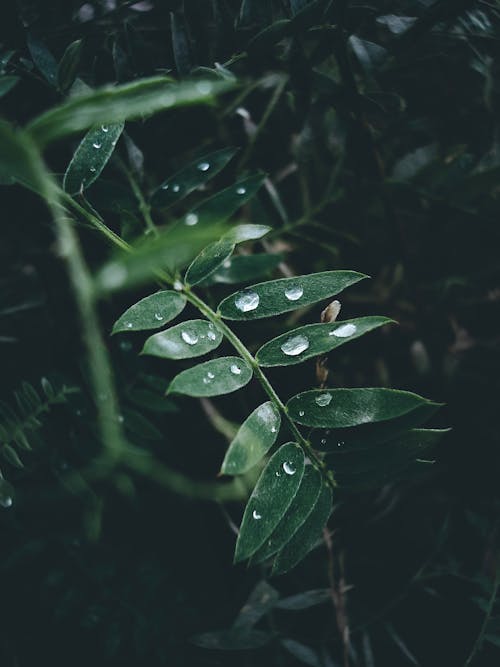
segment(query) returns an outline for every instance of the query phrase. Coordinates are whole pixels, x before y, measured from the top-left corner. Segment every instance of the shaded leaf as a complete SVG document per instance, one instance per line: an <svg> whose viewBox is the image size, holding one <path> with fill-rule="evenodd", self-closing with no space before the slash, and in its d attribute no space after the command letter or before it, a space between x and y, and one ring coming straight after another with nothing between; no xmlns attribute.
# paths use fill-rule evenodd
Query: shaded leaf
<svg viewBox="0 0 500 667"><path fill-rule="evenodd" d="M256 358L259 364L264 367L292 365L329 352L343 344L360 337L366 333L386 324L394 322L390 319L385 317L371 316L332 323L307 325L281 335L270 341L261 347L256 354Z"/></svg>
<svg viewBox="0 0 500 667"><path fill-rule="evenodd" d="M6 480L3 477L0 472L0 506L4 508L8 508L12 506L13 502L14 492L13 486Z"/></svg>
<svg viewBox="0 0 500 667"><path fill-rule="evenodd" d="M303 664L308 665L311 667L323 667L323 662L315 651L309 647L295 640L286 638L281 640L282 646L297 660Z"/></svg>
<svg viewBox="0 0 500 667"><path fill-rule="evenodd" d="M192 643L201 648L219 650L245 650L258 648L267 644L272 640L273 636L269 633L263 631L252 629L231 628L231 629L214 632L209 632L197 635L191 639Z"/></svg>
<svg viewBox="0 0 500 667"><path fill-rule="evenodd" d="M247 559L255 553L274 530L292 502L299 487L304 471L304 455L302 450L296 443L287 443L279 448L271 458L261 474L245 509L235 550L235 562Z"/></svg>
<svg viewBox="0 0 500 667"><path fill-rule="evenodd" d="M76 150L64 176L63 183L64 190L70 194L77 194L86 189L98 178L111 156L124 127L123 123L108 125L103 125L88 132L82 140Z"/></svg>
<svg viewBox="0 0 500 667"><path fill-rule="evenodd" d="M248 629L252 627L265 615L274 607L279 599L279 595L278 591L265 581L260 581L256 586L245 604L240 611L233 625L233 628L243 629L244 628Z"/></svg>
<svg viewBox="0 0 500 667"><path fill-rule="evenodd" d="M74 82L81 58L83 44L83 40L79 39L68 45L58 66L57 76L58 86L62 91L66 91L71 87Z"/></svg>
<svg viewBox="0 0 500 667"><path fill-rule="evenodd" d="M6 94L17 84L20 79L18 76L10 75L6 75L4 76L0 76L0 98Z"/></svg>
<svg viewBox="0 0 500 667"><path fill-rule="evenodd" d="M320 474L313 466L309 465L305 469L299 488L290 506L280 522L272 533L252 558L252 563L258 563L265 560L279 551L289 541L304 522L306 522L315 505L322 488L322 479Z"/></svg>
<svg viewBox="0 0 500 667"><path fill-rule="evenodd" d="M171 26L172 46L175 63L179 76L184 76L190 73L193 66L193 59L191 46L186 21L182 12L171 12Z"/></svg>
<svg viewBox="0 0 500 667"><path fill-rule="evenodd" d="M298 611L318 605L331 600L331 590L324 588L326 589L316 589L307 591L285 598L279 600L275 605L276 608L292 611Z"/></svg>
<svg viewBox="0 0 500 667"><path fill-rule="evenodd" d="M232 228L224 235L224 239L232 242L235 244L239 244L247 241L256 240L261 238L271 231L271 227L265 225L249 224L241 224Z"/></svg>
<svg viewBox="0 0 500 667"><path fill-rule="evenodd" d="M367 277L363 274L350 271L331 271L290 278L286 278L257 284L229 296L219 304L219 312L224 318L234 320L251 320L269 317L294 310L303 306L312 304L335 295L344 289Z"/></svg>
<svg viewBox="0 0 500 667"><path fill-rule="evenodd" d="M181 200L197 188L199 188L221 171L236 153L238 149L232 148L228 148L212 152L204 155L189 164L166 180L161 185L153 194L151 200L151 204L155 207L167 207Z"/></svg>
<svg viewBox="0 0 500 667"><path fill-rule="evenodd" d="M112 330L112 334L120 332L142 331L161 328L168 322L176 317L184 308L186 304L186 300L184 296L174 291L159 291L141 300L129 308L115 323Z"/></svg>
<svg viewBox="0 0 500 667"><path fill-rule="evenodd" d="M291 539L278 554L274 562L272 571L275 575L286 573L294 567L314 548L321 536L322 531L330 515L332 507L332 491L328 486L324 485L312 510L307 519L297 531Z"/></svg>
<svg viewBox="0 0 500 667"><path fill-rule="evenodd" d="M153 335L146 340L142 354L168 359L183 359L201 356L217 348L222 341L222 334L212 323L205 320L190 320L172 327L165 331Z"/></svg>
<svg viewBox="0 0 500 667"><path fill-rule="evenodd" d="M243 474L261 460L274 444L277 438L281 422L280 414L274 405L270 402L266 402L254 410L239 429L226 454L221 467L221 473L231 475Z"/></svg>
<svg viewBox="0 0 500 667"><path fill-rule="evenodd" d="M226 81L212 81L204 80L174 83L169 78L160 76L147 78L116 86L109 86L71 98L60 105L40 115L31 122L28 129L35 141L42 146L66 135L86 130L96 125L123 122L127 120L151 115L157 112L174 107L211 102L216 95L230 89L231 84Z"/></svg>
<svg viewBox="0 0 500 667"><path fill-rule="evenodd" d="M206 397L222 395L234 392L244 386L251 380L253 371L243 359L235 356L231 357L222 357L205 362L182 372L173 379L166 393L177 393L195 397Z"/></svg>
<svg viewBox="0 0 500 667"><path fill-rule="evenodd" d="M27 38L28 49L35 65L49 83L55 86L57 82L57 74L58 66L56 60L52 54L42 42L30 33Z"/></svg>
<svg viewBox="0 0 500 667"><path fill-rule="evenodd" d="M278 266L283 259L283 256L278 254L264 254L244 255L238 255L228 260L204 281L207 285L218 283L229 284L234 284L246 282L260 277L269 273Z"/></svg>

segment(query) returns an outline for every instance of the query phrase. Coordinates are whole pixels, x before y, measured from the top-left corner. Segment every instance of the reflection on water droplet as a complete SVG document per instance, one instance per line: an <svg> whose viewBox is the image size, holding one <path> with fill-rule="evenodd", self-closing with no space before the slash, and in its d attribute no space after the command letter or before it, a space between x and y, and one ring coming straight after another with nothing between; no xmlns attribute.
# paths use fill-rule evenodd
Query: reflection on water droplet
<svg viewBox="0 0 500 667"><path fill-rule="evenodd" d="M341 325L334 330L329 333L329 336L333 336L342 338L344 337L348 337L352 335L356 332L357 326L351 323Z"/></svg>
<svg viewBox="0 0 500 667"><path fill-rule="evenodd" d="M202 162L197 165L198 170L205 172L209 170L210 166L211 165L207 162Z"/></svg>
<svg viewBox="0 0 500 667"><path fill-rule="evenodd" d="M235 304L236 308L242 312L247 312L255 310L258 307L260 299L259 295L255 292L251 290L246 290L239 293L235 298Z"/></svg>
<svg viewBox="0 0 500 667"><path fill-rule="evenodd" d="M178 193L180 190L180 185L176 184L172 186L172 190L174 193Z"/></svg>
<svg viewBox="0 0 500 667"><path fill-rule="evenodd" d="M188 331L182 331L181 333L181 337L183 341L189 345L194 345L198 342L199 338L198 335L192 332Z"/></svg>
<svg viewBox="0 0 500 667"><path fill-rule="evenodd" d="M278 471L276 471L275 474L276 477L280 477L281 475L282 474Z"/></svg>
<svg viewBox="0 0 500 667"><path fill-rule="evenodd" d="M8 496L2 496L4 497L0 497L0 505L4 508L8 508L12 506L13 502L12 497Z"/></svg>
<svg viewBox="0 0 500 667"><path fill-rule="evenodd" d="M120 414L119 416L118 414L117 420L119 423L123 423L124 421L124 416Z"/></svg>
<svg viewBox="0 0 500 667"><path fill-rule="evenodd" d="M182 282L179 280L175 280L173 284L174 290L178 291L182 291L183 287Z"/></svg>
<svg viewBox="0 0 500 667"><path fill-rule="evenodd" d="M91 165L90 170L93 173L97 172L96 171L96 167L92 166Z"/></svg>
<svg viewBox="0 0 500 667"><path fill-rule="evenodd" d="M240 186L236 189L236 193L239 195L243 195L246 194L246 188Z"/></svg>
<svg viewBox="0 0 500 667"><path fill-rule="evenodd" d="M287 461L285 462L284 462L282 466L284 471L287 475L293 475L297 472L292 462Z"/></svg>
<svg viewBox="0 0 500 667"><path fill-rule="evenodd" d="M260 520L262 517L263 516L256 511L258 510L253 510L252 517L256 520Z"/></svg>
<svg viewBox="0 0 500 667"><path fill-rule="evenodd" d="M102 145L101 143L96 141L96 142L93 143L93 147L96 149L100 149Z"/></svg>
<svg viewBox="0 0 500 667"><path fill-rule="evenodd" d="M106 288L110 289L119 287L124 283L127 277L127 271L124 266L114 261L102 270L100 280L102 285Z"/></svg>
<svg viewBox="0 0 500 667"><path fill-rule="evenodd" d="M159 313L155 313L154 316L157 321L161 321L165 318Z"/></svg>
<svg viewBox="0 0 500 667"><path fill-rule="evenodd" d="M281 349L285 355L290 356L296 356L300 354L309 348L309 340L305 336L301 335L297 335L290 338L281 345Z"/></svg>
<svg viewBox="0 0 500 667"><path fill-rule="evenodd" d="M274 425L271 429L272 434L273 433L276 433L277 431L277 429Z"/></svg>
<svg viewBox="0 0 500 667"><path fill-rule="evenodd" d="M326 445L327 441L326 438L322 438L320 442L322 446L323 445Z"/></svg>
<svg viewBox="0 0 500 667"><path fill-rule="evenodd" d="M198 215L194 213L188 213L185 218L185 224L189 226L193 226L197 224L198 222Z"/></svg>
<svg viewBox="0 0 500 667"><path fill-rule="evenodd" d="M306 413L302 410L300 410L298 414L299 414L300 417L303 417L305 414Z"/></svg>
<svg viewBox="0 0 500 667"><path fill-rule="evenodd" d="M166 183L161 186L161 189L166 190L170 189L169 188L169 184L167 183Z"/></svg>
<svg viewBox="0 0 500 667"><path fill-rule="evenodd" d="M126 328L130 328L129 329L133 327L133 323L129 322L128 322L125 324Z"/></svg>
<svg viewBox="0 0 500 667"><path fill-rule="evenodd" d="M102 124L101 129L104 133L107 133L109 128L105 125L103 125Z"/></svg>
<svg viewBox="0 0 500 667"><path fill-rule="evenodd" d="M212 341L216 340L216 336L217 337L215 332L209 330L207 334L207 338Z"/></svg>
<svg viewBox="0 0 500 667"><path fill-rule="evenodd" d="M316 404L321 407L325 407L325 406L329 405L332 399L332 395L329 393L323 393L316 397L315 400Z"/></svg>
<svg viewBox="0 0 500 667"><path fill-rule="evenodd" d="M231 260L229 259L228 259L223 262L223 267L226 268L230 268L231 264Z"/></svg>
<svg viewBox="0 0 500 667"><path fill-rule="evenodd" d="M209 371L207 374L208 378L210 379L214 379L215 377L214 373L213 373Z"/></svg>
<svg viewBox="0 0 500 667"><path fill-rule="evenodd" d="M337 443L337 447L340 447L344 445L345 444L344 441L340 441Z"/></svg>
<svg viewBox="0 0 500 667"><path fill-rule="evenodd" d="M203 95L209 94L212 90L212 84L208 82L204 81L203 82L199 82L195 85L199 93Z"/></svg>
<svg viewBox="0 0 500 667"><path fill-rule="evenodd" d="M295 301L301 298L303 294L303 288L299 286L291 286L285 289L285 294L286 298L290 301Z"/></svg>
<svg viewBox="0 0 500 667"><path fill-rule="evenodd" d="M230 371L232 374L239 375L241 374L241 369L238 365L234 364L232 364L230 368Z"/></svg>

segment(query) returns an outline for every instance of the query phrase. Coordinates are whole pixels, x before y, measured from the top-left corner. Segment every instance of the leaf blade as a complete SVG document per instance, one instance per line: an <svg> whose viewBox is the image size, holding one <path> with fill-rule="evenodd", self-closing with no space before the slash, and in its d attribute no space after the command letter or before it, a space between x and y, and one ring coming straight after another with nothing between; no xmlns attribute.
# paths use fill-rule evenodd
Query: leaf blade
<svg viewBox="0 0 500 667"><path fill-rule="evenodd" d="M143 331L160 328L180 314L186 305L186 298L181 294L174 291L167 290L157 292L144 298L126 310L114 324L112 330L112 334L122 332Z"/></svg>
<svg viewBox="0 0 500 667"><path fill-rule="evenodd" d="M222 395L234 392L244 386L251 380L253 372L250 366L240 357L221 357L197 365L178 374L172 381L166 394L177 393L194 397L209 397Z"/></svg>
<svg viewBox="0 0 500 667"><path fill-rule="evenodd" d="M213 324L205 320L190 320L174 326L165 331L152 335L146 340L141 354L167 359L186 359L204 355L214 350L221 344L223 337L222 333L215 328Z"/></svg>

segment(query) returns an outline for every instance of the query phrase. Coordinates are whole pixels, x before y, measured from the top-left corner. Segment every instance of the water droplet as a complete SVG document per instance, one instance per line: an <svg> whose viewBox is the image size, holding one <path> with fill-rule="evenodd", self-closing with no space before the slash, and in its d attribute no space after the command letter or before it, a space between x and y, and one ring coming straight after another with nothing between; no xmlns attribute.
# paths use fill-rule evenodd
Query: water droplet
<svg viewBox="0 0 500 667"><path fill-rule="evenodd" d="M197 165L198 170L205 172L209 170L210 166L211 165L207 162L202 162Z"/></svg>
<svg viewBox="0 0 500 667"><path fill-rule="evenodd" d="M198 342L199 338L198 335L192 332L188 331L182 331L181 333L181 337L183 341L189 345L194 345Z"/></svg>
<svg viewBox="0 0 500 667"><path fill-rule="evenodd" d="M326 438L322 438L320 442L322 446L326 445L327 441Z"/></svg>
<svg viewBox="0 0 500 667"><path fill-rule="evenodd" d="M112 289L121 286L125 281L127 277L127 271L124 266L116 262L113 262L103 269L101 273L101 283L105 288Z"/></svg>
<svg viewBox="0 0 500 667"><path fill-rule="evenodd" d="M300 417L303 417L305 414L306 413L302 410L300 410L298 414L299 414Z"/></svg>
<svg viewBox="0 0 500 667"><path fill-rule="evenodd" d="M335 329L329 333L329 336L333 336L342 338L351 336L355 333L357 329L356 325L351 323L347 323L340 326Z"/></svg>
<svg viewBox="0 0 500 667"><path fill-rule="evenodd" d="M315 400L316 404L321 407L325 407L325 406L329 405L332 399L332 395L329 393L324 393L319 395L315 398Z"/></svg>
<svg viewBox="0 0 500 667"><path fill-rule="evenodd" d="M223 267L226 268L230 268L231 264L231 260L229 259L228 259L223 262Z"/></svg>
<svg viewBox="0 0 500 667"><path fill-rule="evenodd" d="M96 141L96 142L93 143L93 147L96 149L100 149L102 145L102 143Z"/></svg>
<svg viewBox="0 0 500 667"><path fill-rule="evenodd" d="M13 500L11 496L3 496L1 497L0 498L0 505L4 508L8 508L12 506L13 502Z"/></svg>
<svg viewBox="0 0 500 667"><path fill-rule="evenodd" d="M309 348L309 340L305 336L301 335L297 335L290 338L281 345L281 349L285 355L290 356L296 356L300 354Z"/></svg>
<svg viewBox="0 0 500 667"><path fill-rule="evenodd" d="M129 322L128 322L125 324L126 328L130 328L129 329L133 327L133 323Z"/></svg>
<svg viewBox="0 0 500 667"><path fill-rule="evenodd" d="M214 373L213 373L209 371L207 374L208 378L210 379L214 379L215 377Z"/></svg>
<svg viewBox="0 0 500 667"><path fill-rule="evenodd" d="M178 291L182 291L183 287L183 285L181 281L179 280L175 280L173 284L174 290Z"/></svg>
<svg viewBox="0 0 500 667"><path fill-rule="evenodd" d="M256 511L258 510L253 510L252 516L254 520L260 520L262 517L263 516Z"/></svg>
<svg viewBox="0 0 500 667"><path fill-rule="evenodd" d="M96 171L96 167L92 166L91 165L90 170L93 173L97 172Z"/></svg>
<svg viewBox="0 0 500 667"><path fill-rule="evenodd" d="M204 379L203 377L203 383L205 384L209 384L210 382L210 378L209 380L206 376Z"/></svg>
<svg viewBox="0 0 500 667"><path fill-rule="evenodd" d="M157 321L161 321L165 318L159 313L155 313L154 316Z"/></svg>
<svg viewBox="0 0 500 667"><path fill-rule="evenodd" d="M286 298L290 301L295 301L301 298L303 294L303 289L301 286L295 285L289 287L285 289L285 294Z"/></svg>
<svg viewBox="0 0 500 667"><path fill-rule="evenodd" d="M276 477L280 477L281 475L282 474L278 471L276 471L275 474Z"/></svg>
<svg viewBox="0 0 500 667"><path fill-rule="evenodd" d="M260 299L259 295L255 292L251 290L245 290L237 295L235 299L235 304L236 308L242 312L247 312L255 310L258 307Z"/></svg>
<svg viewBox="0 0 500 667"><path fill-rule="evenodd" d="M282 466L284 471L287 475L293 475L296 473L296 469L292 463L288 461L285 461Z"/></svg>
<svg viewBox="0 0 500 667"><path fill-rule="evenodd" d="M215 332L210 330L209 330L207 334L207 338L212 341L216 340L217 337Z"/></svg>
<svg viewBox="0 0 500 667"><path fill-rule="evenodd" d="M109 128L105 125L103 125L102 124L101 129L104 133L107 133Z"/></svg>
<svg viewBox="0 0 500 667"><path fill-rule="evenodd" d="M344 441L340 441L337 443L337 447L340 447L344 445L345 444Z"/></svg>
<svg viewBox="0 0 500 667"><path fill-rule="evenodd" d="M203 82L199 82L195 85L197 89L200 94L205 95L209 94L212 90L212 84L208 82L204 81Z"/></svg>
<svg viewBox="0 0 500 667"><path fill-rule="evenodd" d="M117 416L117 421L120 423L124 423L124 416L120 414L120 415Z"/></svg>
<svg viewBox="0 0 500 667"><path fill-rule="evenodd" d="M176 184L172 186L172 190L174 193L178 193L180 190L180 185Z"/></svg>
<svg viewBox="0 0 500 667"><path fill-rule="evenodd" d="M277 431L277 429L274 425L271 429L272 434L273 433L276 433Z"/></svg>
<svg viewBox="0 0 500 667"><path fill-rule="evenodd" d="M185 218L185 224L189 226L193 226L197 224L199 219L197 214L193 213L188 213Z"/></svg>
<svg viewBox="0 0 500 667"><path fill-rule="evenodd" d="M241 374L241 368L236 364L232 364L230 368L230 371L232 374L239 375Z"/></svg>
<svg viewBox="0 0 500 667"><path fill-rule="evenodd" d="M161 185L161 189L166 190L170 189L169 188L169 184L168 183Z"/></svg>
<svg viewBox="0 0 500 667"><path fill-rule="evenodd" d="M245 188L241 186L236 189L236 193L239 195L243 195L246 194L246 188Z"/></svg>

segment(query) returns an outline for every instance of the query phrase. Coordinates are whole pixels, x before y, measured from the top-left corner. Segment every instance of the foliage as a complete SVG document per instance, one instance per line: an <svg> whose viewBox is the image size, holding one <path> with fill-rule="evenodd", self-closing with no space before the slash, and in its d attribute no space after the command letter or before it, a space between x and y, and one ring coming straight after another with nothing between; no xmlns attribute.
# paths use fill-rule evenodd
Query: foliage
<svg viewBox="0 0 500 667"><path fill-rule="evenodd" d="M6 210L0 315L6 401L0 406L2 588L7 612L1 626L0 658L7 664L27 664L40 659L74 664L233 665L232 650L242 651L242 663L366 666L382 664L494 664L498 658L498 454L496 420L500 361L495 319L497 304L498 95L497 82L500 7L495 2L396 0L373 3L292 0L263 3L254 0L41 2L26 0L2 10L5 25L13 27L0 46L0 177ZM21 639L27 625L36 650Z"/></svg>

